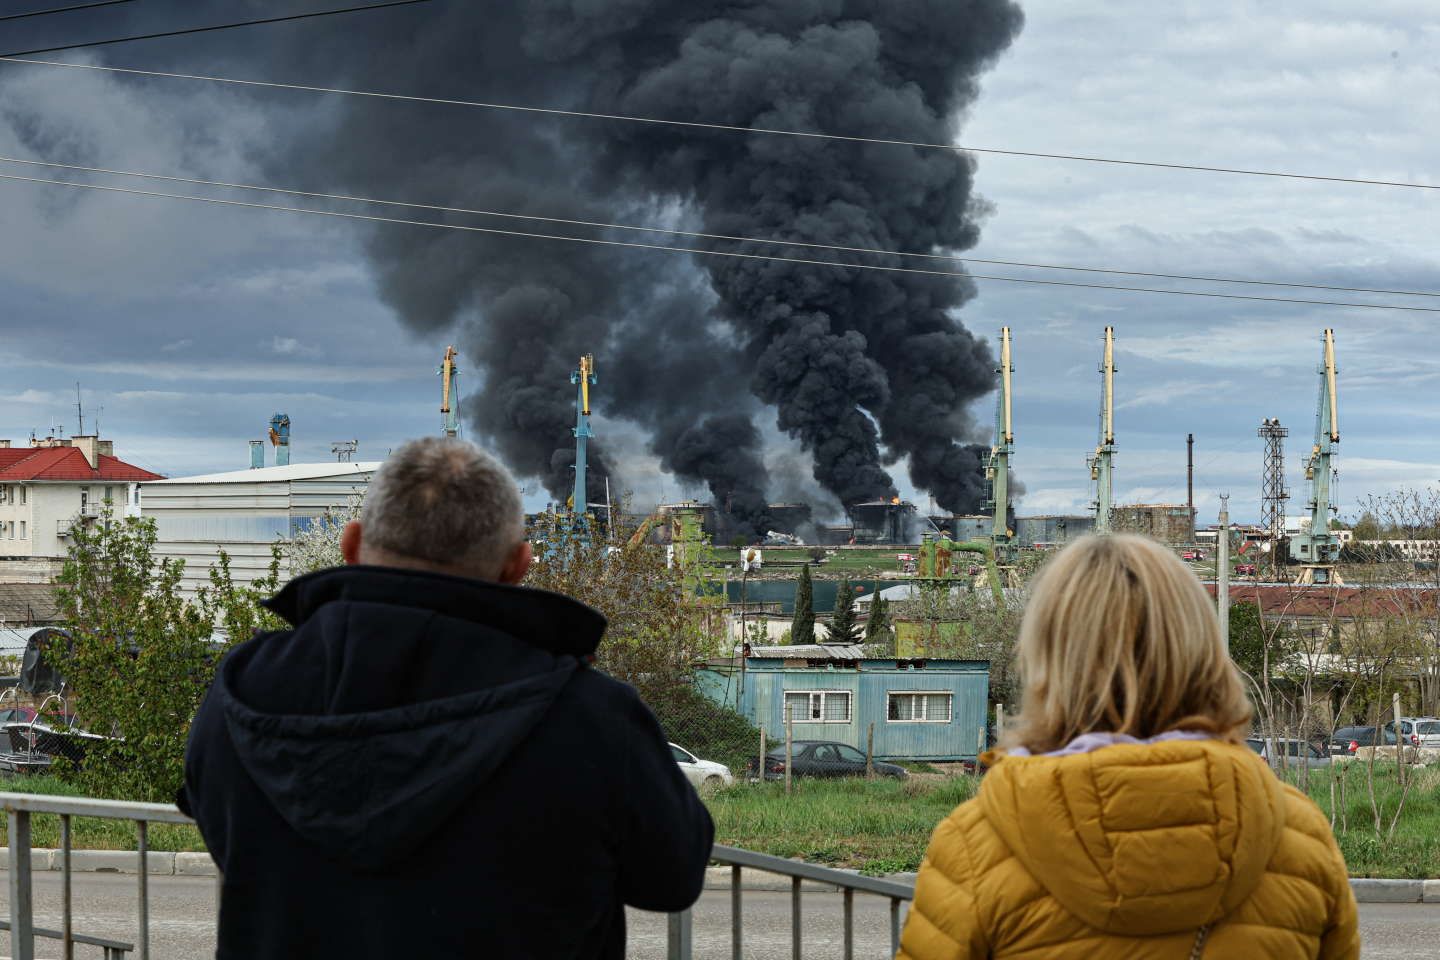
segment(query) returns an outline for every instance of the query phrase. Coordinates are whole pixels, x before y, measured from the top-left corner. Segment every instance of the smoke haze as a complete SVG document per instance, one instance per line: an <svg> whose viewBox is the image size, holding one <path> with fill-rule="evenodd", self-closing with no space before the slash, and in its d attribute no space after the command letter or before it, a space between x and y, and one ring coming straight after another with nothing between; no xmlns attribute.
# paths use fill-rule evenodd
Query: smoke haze
<svg viewBox="0 0 1440 960"><path fill-rule="evenodd" d="M642 426L661 465L685 482L704 483L738 531L764 533L771 488L755 418L768 415L811 456L815 483L844 504L896 493L889 467L906 458L911 481L948 511L973 512L984 498L978 429L966 408L994 387L991 351L956 318L974 289L967 279L645 251L382 224L367 235L366 250L380 294L409 329L440 339L458 325L466 419L521 474L539 477L557 500L571 490L574 410L568 378L582 352L597 356L595 408ZM443 3L315 21L306 31L259 28L197 38L183 52L104 54L114 62L307 83L735 125L835 132L909 141L950 142L977 92L977 78L1013 41L1023 20L1010 0L796 0L785 2L535 0L524 4ZM711 233L926 253L972 247L984 207L972 193L973 160L956 152L333 97L294 115L279 143L260 157L271 183L311 190L603 222L665 224ZM414 219L652 242L656 236L403 210ZM602 435L590 443L591 500L624 475ZM733 252L831 258L812 250L685 238L683 244ZM189 7L232 18L259 5L209 2ZM303 94L261 94L289 112ZM863 257L852 262L914 266L899 257ZM174 20L128 13L136 27Z"/></svg>

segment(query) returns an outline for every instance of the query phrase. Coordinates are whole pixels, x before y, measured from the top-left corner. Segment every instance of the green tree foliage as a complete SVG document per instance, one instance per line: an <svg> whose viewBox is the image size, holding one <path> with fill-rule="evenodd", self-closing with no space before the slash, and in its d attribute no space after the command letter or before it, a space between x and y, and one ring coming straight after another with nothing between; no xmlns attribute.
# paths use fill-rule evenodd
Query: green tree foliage
<svg viewBox="0 0 1440 960"><path fill-rule="evenodd" d="M1373 541L1381 539L1384 532L1379 521L1373 512L1365 510L1356 521L1352 529L1355 539L1363 541Z"/></svg>
<svg viewBox="0 0 1440 960"><path fill-rule="evenodd" d="M612 530L610 544L595 536L574 536L565 517L543 516L531 534L539 557L525 584L565 594L598 609L609 620L606 634L597 651L595 666L635 687L644 701L654 710L669 738L703 757L735 766L758 749L759 732L737 714L702 695L694 686L695 665L724 652L724 606L714 584L704 580L705 551L695 551L685 564L667 564L665 547L646 543L627 545L630 531Z"/></svg>
<svg viewBox="0 0 1440 960"><path fill-rule="evenodd" d="M802 566L798 585L790 635L792 644L813 644L815 640L815 619L813 607L813 588L809 563Z"/></svg>
<svg viewBox="0 0 1440 960"><path fill-rule="evenodd" d="M834 610L829 625L829 641L833 643L858 643L861 639L860 625L854 605L856 593L847 577L841 583L837 592Z"/></svg>
<svg viewBox="0 0 1440 960"><path fill-rule="evenodd" d="M89 742L82 764L61 764L60 773L93 795L136 800L170 801L183 780L183 750L191 721L213 677L214 666L227 647L258 629L276 626L274 619L255 604L278 584L279 551L274 551L268 575L247 588L234 585L225 555L210 573L210 585L190 602L178 590L184 563L155 557L155 522L136 518L116 519L108 510L92 525L74 524L56 595L63 625L71 638L64 648L46 651L66 682L65 696L81 727L114 739Z"/></svg>
<svg viewBox="0 0 1440 960"><path fill-rule="evenodd" d="M1231 657L1241 671L1251 677L1258 678L1262 677L1264 669L1266 636L1259 609L1255 603L1246 601L1232 604L1229 616L1229 648ZM1270 662L1274 664L1273 654Z"/></svg>
<svg viewBox="0 0 1440 960"><path fill-rule="evenodd" d="M869 617L865 625L864 642L868 643L883 642L889 637L891 631L889 602L877 591L871 602Z"/></svg>

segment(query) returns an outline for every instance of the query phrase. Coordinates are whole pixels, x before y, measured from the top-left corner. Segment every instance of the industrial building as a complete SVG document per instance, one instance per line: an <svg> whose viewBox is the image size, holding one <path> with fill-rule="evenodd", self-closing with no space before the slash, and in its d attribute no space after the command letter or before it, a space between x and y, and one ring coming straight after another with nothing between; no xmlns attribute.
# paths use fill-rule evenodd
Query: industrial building
<svg viewBox="0 0 1440 960"><path fill-rule="evenodd" d="M913 503L897 499L881 500L851 504L846 510L853 530L853 541L858 544L904 544L914 542L918 539L916 507Z"/></svg>
<svg viewBox="0 0 1440 960"><path fill-rule="evenodd" d="M352 501L362 496L380 461L295 464L160 480L140 485L140 514L157 522L156 554L163 559L181 559L186 565L181 589L190 594L208 582L208 573L223 549L230 558L234 580L244 585L266 574L273 546L308 528L331 511L345 511Z"/></svg>
<svg viewBox="0 0 1440 960"><path fill-rule="evenodd" d="M1094 532L1095 520L1094 515L1041 515L1029 517L1017 517L1016 522L1016 541L1023 546L1042 549L1062 546L1076 538Z"/></svg>
<svg viewBox="0 0 1440 960"><path fill-rule="evenodd" d="M1116 532L1143 534L1171 545L1179 545L1191 542L1194 528L1192 510L1184 504L1134 504L1114 506L1111 518L1111 527Z"/></svg>
<svg viewBox="0 0 1440 960"><path fill-rule="evenodd" d="M713 661L697 671L697 686L707 697L733 708L765 731L772 744L784 742L787 708L795 740L824 740L844 743L864 752L872 725L876 758L952 761L974 759L984 750L989 687L989 661L867 658L861 646L818 644L802 646L752 647L742 666L737 658Z"/></svg>

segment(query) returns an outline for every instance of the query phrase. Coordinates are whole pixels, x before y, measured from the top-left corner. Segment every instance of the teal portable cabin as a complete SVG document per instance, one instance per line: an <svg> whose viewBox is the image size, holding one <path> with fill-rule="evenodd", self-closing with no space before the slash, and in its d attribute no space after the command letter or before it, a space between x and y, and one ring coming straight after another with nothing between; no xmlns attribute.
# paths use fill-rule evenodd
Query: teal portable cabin
<svg viewBox="0 0 1440 960"><path fill-rule="evenodd" d="M731 707L764 730L772 743L784 742L787 706L795 739L843 742L865 751L871 724L874 729L874 751L877 758L952 761L973 759L986 748L989 661L977 660L867 658L861 646L818 644L803 646L752 647L742 665L738 659L714 661L697 671L697 686L707 697Z"/></svg>

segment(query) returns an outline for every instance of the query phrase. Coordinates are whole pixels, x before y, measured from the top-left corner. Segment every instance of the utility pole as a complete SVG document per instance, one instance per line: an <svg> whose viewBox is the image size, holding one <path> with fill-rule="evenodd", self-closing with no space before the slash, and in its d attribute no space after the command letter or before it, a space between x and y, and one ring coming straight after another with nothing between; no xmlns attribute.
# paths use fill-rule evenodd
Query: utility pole
<svg viewBox="0 0 1440 960"><path fill-rule="evenodd" d="M1220 494L1219 528L1217 539L1217 608L1221 634L1228 655L1230 649L1229 632L1230 590L1229 531L1230 525L1228 509L1228 501L1229 493Z"/></svg>

